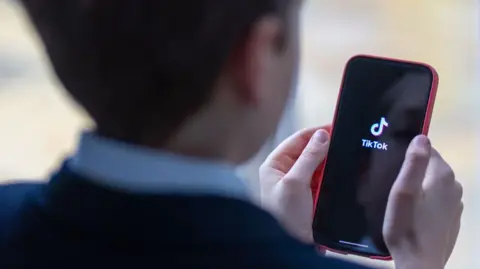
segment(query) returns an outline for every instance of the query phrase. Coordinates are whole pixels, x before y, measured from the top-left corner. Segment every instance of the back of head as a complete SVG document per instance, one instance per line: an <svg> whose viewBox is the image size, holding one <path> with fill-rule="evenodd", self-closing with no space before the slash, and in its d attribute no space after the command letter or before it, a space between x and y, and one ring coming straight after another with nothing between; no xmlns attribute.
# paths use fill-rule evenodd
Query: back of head
<svg viewBox="0 0 480 269"><path fill-rule="evenodd" d="M108 136L132 142L150 139L149 134L162 141L166 141L188 117L197 112L212 96L216 81L227 60L259 17L285 12L288 0L61 0L23 0L26 9L43 42L56 74L67 90L95 121L100 132Z"/></svg>

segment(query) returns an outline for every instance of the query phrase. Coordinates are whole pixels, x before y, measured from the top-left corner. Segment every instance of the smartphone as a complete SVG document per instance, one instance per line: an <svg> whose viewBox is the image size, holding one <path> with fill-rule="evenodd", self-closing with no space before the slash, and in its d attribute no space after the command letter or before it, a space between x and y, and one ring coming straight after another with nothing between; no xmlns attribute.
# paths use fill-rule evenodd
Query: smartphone
<svg viewBox="0 0 480 269"><path fill-rule="evenodd" d="M314 241L321 247L338 253L359 255L382 260L391 260L391 256L384 242L382 229L388 197L392 186L402 166L409 143L419 134L427 135L438 84L438 73L427 64L364 55L360 55L349 59L345 69L331 132L331 143L327 157L315 176L319 182L316 194L313 227Z"/></svg>

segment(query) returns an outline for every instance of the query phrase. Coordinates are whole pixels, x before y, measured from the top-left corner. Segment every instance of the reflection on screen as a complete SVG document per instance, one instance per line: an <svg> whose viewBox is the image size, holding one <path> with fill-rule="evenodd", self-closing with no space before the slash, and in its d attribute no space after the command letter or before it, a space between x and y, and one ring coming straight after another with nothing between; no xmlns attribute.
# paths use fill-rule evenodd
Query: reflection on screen
<svg viewBox="0 0 480 269"><path fill-rule="evenodd" d="M382 228L388 195L402 165L408 145L414 137L422 132L432 81L432 74L428 68L420 66L360 57L350 61L347 69L330 148L314 223L314 236L317 243L338 249L344 249L374 256L390 256L382 238Z"/></svg>

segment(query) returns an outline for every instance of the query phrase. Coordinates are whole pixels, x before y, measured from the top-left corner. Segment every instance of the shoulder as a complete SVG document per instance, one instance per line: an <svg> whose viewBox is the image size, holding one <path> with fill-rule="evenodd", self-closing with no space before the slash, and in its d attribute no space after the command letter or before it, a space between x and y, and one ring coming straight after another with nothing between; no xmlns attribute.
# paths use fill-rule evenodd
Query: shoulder
<svg viewBox="0 0 480 269"><path fill-rule="evenodd" d="M0 185L0 241L3 240L3 236L7 234L9 229L11 228L16 218L20 215L21 207L23 203L30 194L38 191L44 184L42 183L30 183L23 181L26 183L15 183Z"/></svg>
<svg viewBox="0 0 480 269"><path fill-rule="evenodd" d="M26 196L33 191L35 191L41 187L45 183L30 183L25 181L22 183L13 183L2 185L0 185L0 218L1 220L2 213L9 210L18 208Z"/></svg>

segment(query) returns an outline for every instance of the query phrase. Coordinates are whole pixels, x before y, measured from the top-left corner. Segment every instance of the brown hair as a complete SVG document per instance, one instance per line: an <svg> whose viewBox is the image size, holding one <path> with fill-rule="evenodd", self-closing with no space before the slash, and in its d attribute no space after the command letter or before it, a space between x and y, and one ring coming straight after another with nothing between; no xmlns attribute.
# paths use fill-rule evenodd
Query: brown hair
<svg viewBox="0 0 480 269"><path fill-rule="evenodd" d="M212 94L214 84L223 65L253 23L264 14L285 11L288 0L64 0L23 0L28 13L44 44L58 77L75 100L87 111L97 124L98 129L102 134L137 144L151 136L165 141L177 130L184 121L206 103Z"/></svg>

